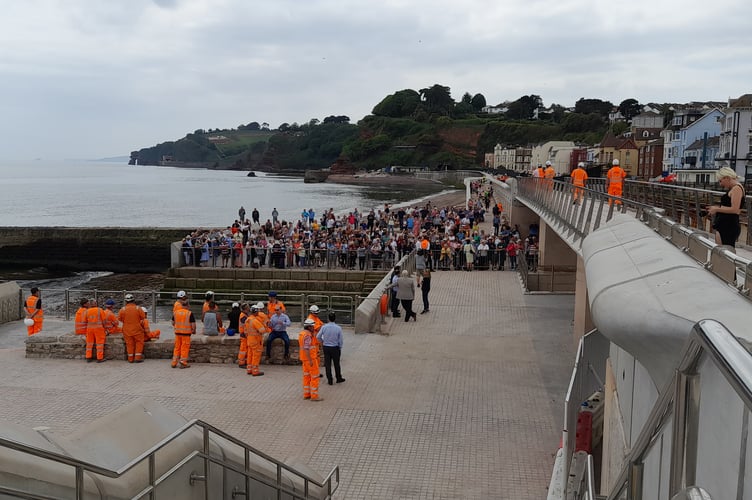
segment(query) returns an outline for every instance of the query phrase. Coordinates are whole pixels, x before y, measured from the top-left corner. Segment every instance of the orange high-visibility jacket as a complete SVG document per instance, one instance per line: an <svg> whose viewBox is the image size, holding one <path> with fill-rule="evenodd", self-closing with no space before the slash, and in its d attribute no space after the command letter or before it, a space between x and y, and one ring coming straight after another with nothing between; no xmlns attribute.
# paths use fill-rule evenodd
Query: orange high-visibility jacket
<svg viewBox="0 0 752 500"><path fill-rule="evenodd" d="M550 166L545 169L544 175L546 179L552 179L555 177L556 173L552 166Z"/></svg>
<svg viewBox="0 0 752 500"><path fill-rule="evenodd" d="M616 165L609 169L607 173L607 178L609 182L609 186L613 185L617 185L621 186L625 177L626 179L626 173L620 166Z"/></svg>
<svg viewBox="0 0 752 500"><path fill-rule="evenodd" d="M545 170L541 167L538 167L536 170L537 176L540 178L544 178L545 174Z"/></svg>
<svg viewBox="0 0 752 500"><path fill-rule="evenodd" d="M77 311L75 315L75 334L81 335L85 335L87 327L86 315L88 308L84 307L80 307Z"/></svg>
<svg viewBox="0 0 752 500"><path fill-rule="evenodd" d="M144 323L146 319L146 315L141 308L132 303L128 303L118 312L118 320L123 323L122 330L124 335L128 336L132 336L145 333Z"/></svg>
<svg viewBox="0 0 752 500"><path fill-rule="evenodd" d="M571 177L574 185L582 187L585 186L585 182L589 179L586 171L578 166L571 174Z"/></svg>
<svg viewBox="0 0 752 500"><path fill-rule="evenodd" d="M104 332L104 312L101 308L97 307L91 307L87 309L86 315L87 331L88 332L100 333Z"/></svg>
<svg viewBox="0 0 752 500"><path fill-rule="evenodd" d="M286 313L286 309L284 305L281 301L277 300L277 301L273 303L270 301L268 302L267 307L270 315L274 315L276 313L277 309L281 309L282 313Z"/></svg>
<svg viewBox="0 0 752 500"><path fill-rule="evenodd" d="M173 316L173 323L176 335L191 335L193 332L193 324L195 324L195 320L191 322L192 312L188 309L183 308L176 310Z"/></svg>
<svg viewBox="0 0 752 500"><path fill-rule="evenodd" d="M299 359L304 363L308 362L313 364L317 359L317 349L314 343L315 335L310 331L304 328L299 334Z"/></svg>
<svg viewBox="0 0 752 500"><path fill-rule="evenodd" d="M266 326L257 315L252 314L246 319L245 326L245 332L247 337L260 337L268 331Z"/></svg>
<svg viewBox="0 0 752 500"><path fill-rule="evenodd" d="M25 304L26 313L31 317L35 311L38 311L33 319L37 320L41 320L44 316L43 310L41 308L37 309L37 304L40 298L33 295L30 295L26 300L26 306Z"/></svg>

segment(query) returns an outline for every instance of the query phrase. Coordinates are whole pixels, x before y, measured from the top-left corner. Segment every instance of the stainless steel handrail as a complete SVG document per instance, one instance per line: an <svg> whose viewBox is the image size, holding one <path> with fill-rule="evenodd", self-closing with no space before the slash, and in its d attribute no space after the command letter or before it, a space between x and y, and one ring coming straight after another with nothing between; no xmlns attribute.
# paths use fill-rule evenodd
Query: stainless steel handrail
<svg viewBox="0 0 752 500"><path fill-rule="evenodd" d="M683 225L664 214L662 209L622 197L611 196L606 193L590 188L577 188L583 190L583 202L576 211L571 204L574 186L566 182L545 180L534 178L518 179L516 196L541 213L543 217L562 226L562 236L570 236L575 246L582 244L582 240L591 232L599 228L601 224L612 219L615 212L629 213L648 225L723 281L736 287L742 296L750 299L750 283L752 283L752 261L730 252L710 239L705 231L690 228ZM693 244L705 249L701 251L689 249ZM616 205L617 199L622 204ZM731 271L731 267L735 268L736 272ZM609 205L609 200L615 201Z"/></svg>
<svg viewBox="0 0 752 500"><path fill-rule="evenodd" d="M708 318L695 324L686 343L681 361L674 376L663 389L631 451L608 499L616 500L624 485L631 481L631 470L642 461L649 446L668 421L669 417L674 416L674 445L671 451L671 477L669 487L669 495L675 495L688 485L683 485L683 472L688 468L684 462L686 458L696 456L697 449L687 450L689 440L684 439L686 423L683 418L675 418L686 409L677 399L682 399L688 389L682 382L683 377L695 375L698 362L703 354L707 355L721 373L748 410L752 410L752 353L729 331L720 322Z"/></svg>
<svg viewBox="0 0 752 500"><path fill-rule="evenodd" d="M279 472L283 470L303 480L307 492L309 483L326 490L329 496L339 487L339 466L335 466L322 483L248 445L202 420L192 419L155 444L149 449L119 468L114 470L99 466L95 464L5 438L0 437L0 446L51 461L74 467L76 471L76 498L83 498L83 473L87 472L111 478L118 478L148 459L152 470L154 457L156 453L188 431L197 427L201 429L204 439L204 450L193 452L183 459L184 462L197 456L257 480L297 498L308 498L293 491L281 484L281 476ZM209 437L212 433L241 448L246 452L259 457L275 465L278 471L276 484L247 470L241 470L230 463L215 459L209 453ZM138 498L152 491L155 486L177 469L174 467L159 479L152 478L151 483L146 489L139 493ZM26 498L49 498L38 496L29 496Z"/></svg>

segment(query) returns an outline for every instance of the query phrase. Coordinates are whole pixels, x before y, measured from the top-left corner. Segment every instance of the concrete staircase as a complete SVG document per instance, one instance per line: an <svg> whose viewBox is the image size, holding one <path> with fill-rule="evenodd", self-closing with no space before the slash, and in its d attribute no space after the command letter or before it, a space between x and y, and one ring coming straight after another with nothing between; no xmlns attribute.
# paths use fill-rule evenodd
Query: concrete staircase
<svg viewBox="0 0 752 500"><path fill-rule="evenodd" d="M8 423L0 424L0 498L58 499L63 498L90 499L163 498L198 499L230 499L239 498L270 499L328 499L340 484L338 466L325 478L303 467L294 468L272 458L201 421L190 421L148 399L139 399L65 437Z"/></svg>

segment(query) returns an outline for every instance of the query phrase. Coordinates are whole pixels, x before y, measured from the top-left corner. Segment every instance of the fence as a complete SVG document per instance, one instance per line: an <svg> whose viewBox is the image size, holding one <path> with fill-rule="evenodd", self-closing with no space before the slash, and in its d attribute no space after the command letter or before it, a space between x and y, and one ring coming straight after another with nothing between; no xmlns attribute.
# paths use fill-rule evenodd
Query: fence
<svg viewBox="0 0 752 500"><path fill-rule="evenodd" d="M40 288L46 317L52 317L71 320L80 305L80 299L95 299L100 307L104 307L104 302L108 299L114 300L116 310L125 305L125 294L133 294L135 301L139 306L146 307L151 321L169 321L172 316L172 307L176 299L173 293L153 290L125 290L69 289ZM323 311L331 311L336 313L338 324L354 324L355 310L362 300L361 296L335 295L327 295L318 293L304 294L281 294L277 297L286 304L287 313L292 321L301 321L307 317L309 307L315 304ZM261 292L215 292L214 301L222 308L230 309L231 303L255 303L268 301L268 294ZM204 300L204 294L187 291L188 302L199 313ZM20 313L21 318L25 315L23 298L31 292L27 289L19 289ZM322 311L321 317L325 320L326 314Z"/></svg>
<svg viewBox="0 0 752 500"><path fill-rule="evenodd" d="M320 268L350 270L389 270L406 254L401 251L394 252L388 247L377 253L367 250L363 252L335 249L302 249L286 248L277 253L270 248L255 247L251 249L231 249L229 254L224 257L218 247L213 247L202 253L201 247L183 248L179 242L173 242L172 247L172 267L194 266L216 268L264 268L287 269L295 268L310 269Z"/></svg>

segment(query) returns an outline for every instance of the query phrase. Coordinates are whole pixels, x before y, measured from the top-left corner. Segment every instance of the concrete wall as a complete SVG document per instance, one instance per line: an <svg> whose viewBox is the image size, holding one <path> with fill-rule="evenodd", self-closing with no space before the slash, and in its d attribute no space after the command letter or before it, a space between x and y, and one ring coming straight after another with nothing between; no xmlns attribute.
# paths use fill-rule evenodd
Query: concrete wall
<svg viewBox="0 0 752 500"><path fill-rule="evenodd" d="M185 229L128 228L77 228L55 227L0 227L0 261L9 266L28 267L42 266L53 269L86 270L84 271L103 270L118 272L163 272L171 266L171 244L185 236L191 230Z"/></svg>
<svg viewBox="0 0 752 500"><path fill-rule="evenodd" d="M577 265L577 255L561 237L541 219L540 222L539 245L539 265L544 266L571 266L573 267Z"/></svg>
<svg viewBox="0 0 752 500"><path fill-rule="evenodd" d="M20 287L14 282L9 282L0 284L0 324L21 319L21 302Z"/></svg>

